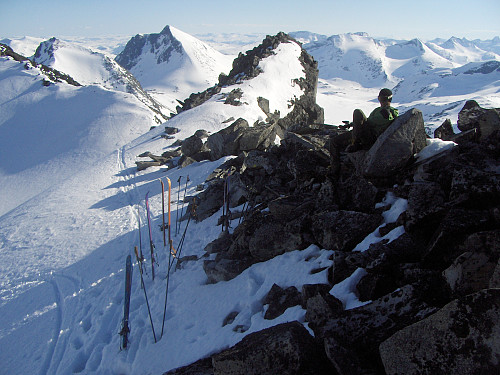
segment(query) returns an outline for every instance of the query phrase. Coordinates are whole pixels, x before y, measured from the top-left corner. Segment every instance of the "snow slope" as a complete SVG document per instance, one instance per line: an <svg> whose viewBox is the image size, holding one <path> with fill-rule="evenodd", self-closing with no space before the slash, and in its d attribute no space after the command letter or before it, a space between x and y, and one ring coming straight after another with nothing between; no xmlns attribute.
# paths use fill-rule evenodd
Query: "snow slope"
<svg viewBox="0 0 500 375"><path fill-rule="evenodd" d="M154 122L155 114L130 94L104 90L98 86L76 87L62 83L46 87L42 85L43 76L38 69L25 70L24 64L2 57L0 61L0 177L2 182L0 186L0 211L2 215L47 189L74 174L75 169L92 164L96 160L147 131Z"/></svg>
<svg viewBox="0 0 500 375"><path fill-rule="evenodd" d="M326 271L310 274L311 270L328 265L331 252L313 246L304 251L295 251L268 262L253 266L234 280L207 286L202 260L187 263L172 275L164 337L155 345L136 263L134 267L130 344L128 351L119 351L120 328L123 311L123 286L125 258L139 242L136 214L140 212L143 251L149 261L144 195L149 192L153 219L152 230L159 265L155 281L151 280L150 263L146 263L146 286L158 338L161 330L168 253L162 246L162 234L159 229L161 201L159 178L169 177L173 183L172 197L183 191L186 177L190 176L186 194L195 194L197 188L222 161L197 163L181 170L175 169L168 171L156 167L137 173L134 163L138 154L148 151L158 154L176 140L161 139L162 126L148 132L136 128L138 118L108 118L107 122L88 110L83 134L65 133L66 121L51 118L54 124L48 136L54 149L40 145L36 150L39 158L56 167L64 166L65 155L74 155L71 172L63 173L49 186L30 185L31 199L25 199L0 217L0 244L3 260L0 264L0 357L3 371L10 374L38 373L43 374L157 374L193 361L237 342L247 334L285 321L304 320L305 311L298 306L271 322L263 319L266 308L260 301L274 283L284 286L326 282ZM175 116L168 124L182 129L176 136L182 140L200 128L215 131L227 126L221 122L232 116L244 117L251 123L266 116L257 105L256 95L266 92L272 110L279 109L283 116L289 111L288 103L302 92L292 81L304 75L299 59L301 48L293 42L278 45L276 53L259 62L263 73L251 80L243 80L238 86L244 93L242 100L249 104L237 107L224 104L223 96L232 89L227 88L204 104ZM37 86L23 86L18 83L19 90L3 101L17 104L16 100L25 100L28 105L36 107L26 96L28 91L37 98L46 98L46 109L67 104L55 102L58 97L80 97L82 91L101 92L95 87L85 87L72 91L66 87L50 86L52 97ZM221 229L216 225L220 212L203 222L190 224L182 254L201 256L205 245L219 235ZM14 131L15 125L6 120L0 127L9 126L9 153L14 153L15 145L25 141L26 133L36 130L36 124L21 132ZM13 62L1 61L5 82L23 82L22 71ZM2 174L2 185L12 185L29 179L20 170ZM27 170L37 169L46 180L56 173L30 159L25 161ZM223 319L234 310L240 312L234 321L223 328ZM104 109L108 112L124 103L114 97L115 101ZM174 218L181 207L173 197ZM94 106L93 96L81 101ZM173 233L175 245L179 243L181 235ZM90 136L99 131L100 143ZM182 174L183 186L174 184ZM18 106L10 116L17 118ZM6 195L2 194L2 204L6 205ZM17 153L10 160L14 166ZM95 158L86 155L96 151Z"/></svg>
<svg viewBox="0 0 500 375"><path fill-rule="evenodd" d="M170 112L164 108L143 90L139 82L125 69L112 59L106 55L78 45L60 40L55 37L41 43L34 54L33 59L36 63L43 64L69 75L78 82L83 85L96 85L109 90L120 91L133 94L141 101L158 114L158 118L157 122L161 122L168 118Z"/></svg>

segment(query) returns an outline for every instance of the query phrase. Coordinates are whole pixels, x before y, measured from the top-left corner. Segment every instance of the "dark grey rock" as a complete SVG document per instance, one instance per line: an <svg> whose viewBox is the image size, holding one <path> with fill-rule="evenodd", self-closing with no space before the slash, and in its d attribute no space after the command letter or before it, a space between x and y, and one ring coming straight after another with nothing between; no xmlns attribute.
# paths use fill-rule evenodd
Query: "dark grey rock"
<svg viewBox="0 0 500 375"><path fill-rule="evenodd" d="M404 374L408 375L417 374L491 374L498 373L500 353L500 289L486 289L453 301L434 314L401 330L380 344L380 354L385 370L388 375Z"/></svg>
<svg viewBox="0 0 500 375"><path fill-rule="evenodd" d="M461 296L477 292L482 289L486 289L490 287L494 272L500 258L500 230L481 232L469 236L461 248L466 251L454 260L452 265L443 272L444 277L452 290L457 296ZM493 284L497 282L493 281Z"/></svg>
<svg viewBox="0 0 500 375"><path fill-rule="evenodd" d="M270 221L266 221L256 229L249 241L249 250L251 255L258 261L263 261L271 259L288 251L296 250L301 248L303 243L300 233L297 233L290 231L282 224Z"/></svg>
<svg viewBox="0 0 500 375"><path fill-rule="evenodd" d="M473 129L476 129L479 140L483 140L487 138L495 132L500 130L500 109L485 109L480 107L477 102L473 100L469 100L465 104L461 111L459 112L457 124L458 128L463 132Z"/></svg>
<svg viewBox="0 0 500 375"><path fill-rule="evenodd" d="M182 144L181 148L182 154L186 156L187 157L191 157L200 151L203 145L203 140L195 135L194 135L185 139Z"/></svg>
<svg viewBox="0 0 500 375"><path fill-rule="evenodd" d="M451 139L455 134L454 133L452 124L450 119L446 119L443 123L443 124L438 127L434 132L434 138L438 138L446 141Z"/></svg>
<svg viewBox="0 0 500 375"><path fill-rule="evenodd" d="M369 234L375 230L380 225L381 221L380 215L372 214L368 214L352 211L334 211L332 212L325 212L317 214L312 217L312 230L316 240L322 248L343 251L350 251Z"/></svg>
<svg viewBox="0 0 500 375"><path fill-rule="evenodd" d="M301 297L299 292L296 287L289 287L285 289L281 288L277 284L273 284L272 288L266 296L263 301L263 305L269 305L263 319L272 320L284 313L286 309L294 306L301 305Z"/></svg>
<svg viewBox="0 0 500 375"><path fill-rule="evenodd" d="M300 375L311 375L332 374L332 368L321 347L300 323L292 322L279 325L247 336L235 346L212 357L214 375L273 375L277 374Z"/></svg>
<svg viewBox="0 0 500 375"><path fill-rule="evenodd" d="M310 323L310 326L313 330L323 326L329 320L338 316L341 311L343 311L343 306L342 302L333 296L327 293L318 293L307 299L306 306L306 313L305 317L306 321Z"/></svg>
<svg viewBox="0 0 500 375"><path fill-rule="evenodd" d="M379 358L378 348L379 344L401 329L434 313L437 309L426 304L421 298L418 288L408 285L367 305L351 310L344 311L342 315L327 322L324 326L322 332L317 334L325 339L325 348L328 356L340 374L377 374L382 373L379 367Z"/></svg>
<svg viewBox="0 0 500 375"><path fill-rule="evenodd" d="M162 375L214 375L211 356L200 360L192 364L166 372Z"/></svg>
<svg viewBox="0 0 500 375"><path fill-rule="evenodd" d="M217 160L224 156L233 155L238 155L239 145L238 139L243 134L243 130L249 127L247 120L240 118L229 126L213 134L208 137L206 142L207 146L210 150L212 160Z"/></svg>
<svg viewBox="0 0 500 375"><path fill-rule="evenodd" d="M276 137L276 127L273 125L260 125L249 128L244 131L239 139L239 151L263 150L267 149L274 144Z"/></svg>
<svg viewBox="0 0 500 375"><path fill-rule="evenodd" d="M223 258L218 260L210 260L204 261L204 266L203 264L204 271L207 276L209 285L217 282L230 280L234 278L255 262L250 258L242 258L237 260L231 259L225 259Z"/></svg>

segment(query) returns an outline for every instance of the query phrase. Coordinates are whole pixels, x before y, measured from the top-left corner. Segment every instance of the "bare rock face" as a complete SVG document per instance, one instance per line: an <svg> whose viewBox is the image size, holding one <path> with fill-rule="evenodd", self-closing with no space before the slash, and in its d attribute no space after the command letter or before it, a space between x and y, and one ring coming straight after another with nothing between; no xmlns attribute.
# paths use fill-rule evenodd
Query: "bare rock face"
<svg viewBox="0 0 500 375"><path fill-rule="evenodd" d="M332 368L318 343L299 322L292 322L279 325L247 336L239 343L232 348L217 354L212 357L214 375L273 375L277 374L300 375L311 375L332 374Z"/></svg>
<svg viewBox="0 0 500 375"><path fill-rule="evenodd" d="M500 362L500 289L486 289L451 302L434 314L421 321L407 327L396 333L380 345L380 354L385 370L388 375L404 374L408 375L417 374L493 374L498 373Z"/></svg>

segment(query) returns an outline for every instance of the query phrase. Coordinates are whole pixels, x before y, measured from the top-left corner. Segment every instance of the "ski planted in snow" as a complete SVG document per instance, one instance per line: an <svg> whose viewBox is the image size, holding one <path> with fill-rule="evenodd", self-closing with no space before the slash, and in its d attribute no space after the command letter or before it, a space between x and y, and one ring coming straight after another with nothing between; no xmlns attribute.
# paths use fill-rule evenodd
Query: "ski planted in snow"
<svg viewBox="0 0 500 375"><path fill-rule="evenodd" d="M179 176L178 182L177 201L176 221L175 234L176 235L178 235L179 231L178 227L179 221L179 208L180 198L181 182L182 176Z"/></svg>
<svg viewBox="0 0 500 375"><path fill-rule="evenodd" d="M128 335L130 331L129 322L130 298L131 294L132 274L132 266L131 257L132 256L128 255L126 261L125 284L124 314L122 322L122 328L119 334L122 336L121 345L121 349L126 349L128 344Z"/></svg>
<svg viewBox="0 0 500 375"><path fill-rule="evenodd" d="M149 233L150 245L151 258L152 276L153 281L155 277L154 263L155 264L154 250L155 248L152 235L151 222L151 217L148 198L149 196L149 191L146 195L145 199L147 215Z"/></svg>
<svg viewBox="0 0 500 375"><path fill-rule="evenodd" d="M146 302L151 325L154 339L155 343L157 342L154 326L152 319L150 308L143 276L143 271L142 262L138 252L137 245L136 247L135 245L134 250L139 267L141 281L141 285L144 292Z"/></svg>
<svg viewBox="0 0 500 375"><path fill-rule="evenodd" d="M173 246L173 243L171 235L171 181L167 176L168 190L168 238L170 254L175 257L176 255L176 251Z"/></svg>
<svg viewBox="0 0 500 375"><path fill-rule="evenodd" d="M162 192L162 225L161 229L163 233L163 245L165 248L166 244L166 236L165 232L166 228L165 223L165 203L164 184L161 178L160 179L161 186Z"/></svg>

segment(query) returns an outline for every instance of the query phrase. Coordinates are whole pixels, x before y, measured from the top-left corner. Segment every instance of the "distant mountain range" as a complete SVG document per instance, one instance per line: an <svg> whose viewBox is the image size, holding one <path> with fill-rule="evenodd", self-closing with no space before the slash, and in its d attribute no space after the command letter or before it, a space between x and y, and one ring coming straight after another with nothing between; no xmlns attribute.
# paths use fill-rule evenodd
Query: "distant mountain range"
<svg viewBox="0 0 500 375"><path fill-rule="evenodd" d="M420 105L431 127L446 117L457 115L449 104L477 98L483 106L498 106L498 97L494 88L499 76L492 62L500 61L500 37L485 41L461 39L453 37L447 40L439 39L425 42L418 39L409 40L377 39L365 33L351 33L329 36L303 31L289 33L318 61L320 82L318 93L319 104L325 107L327 123L336 123L349 118L353 108L359 107L368 109L375 104L376 91L382 87L393 87L398 107L408 108L414 105ZM176 106L194 92L200 92L216 83L220 73L228 73L238 50L259 44L262 36L257 34L246 34L239 37L234 34L204 34L197 38L167 25L161 32L133 36L125 45L123 37L89 39L92 49L84 46L81 38L68 41L53 38L47 41L31 37L16 39L5 39L1 42L27 54L36 48L34 59L69 75L84 85L97 84L107 89L132 92L151 108L165 115L176 112ZM431 103L429 98L437 98ZM225 54L215 49L220 48Z"/></svg>
<svg viewBox="0 0 500 375"><path fill-rule="evenodd" d="M364 33L349 33L327 37L322 35L305 32L297 32L290 35L303 43L304 48L319 61L320 78L340 78L355 81L367 87L384 85L390 83L396 84L407 76L427 72L432 69L445 68L455 68L468 63L495 60L499 61L500 39L496 38L490 41L478 41L474 42L464 39L452 38L440 43L436 41L425 43L418 39L407 41L385 40L377 40Z"/></svg>

